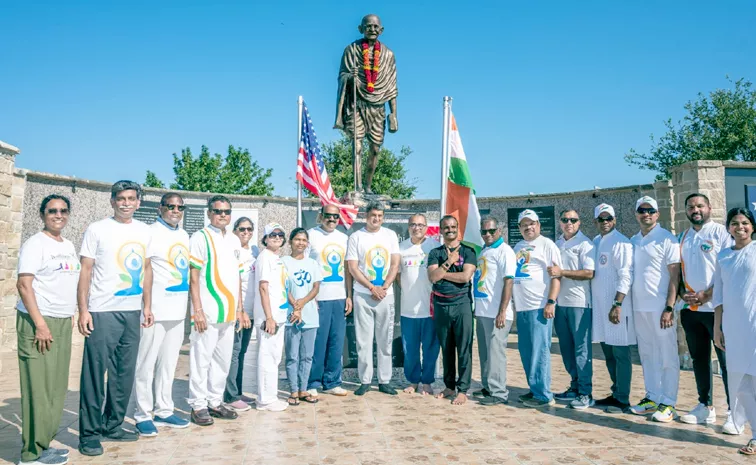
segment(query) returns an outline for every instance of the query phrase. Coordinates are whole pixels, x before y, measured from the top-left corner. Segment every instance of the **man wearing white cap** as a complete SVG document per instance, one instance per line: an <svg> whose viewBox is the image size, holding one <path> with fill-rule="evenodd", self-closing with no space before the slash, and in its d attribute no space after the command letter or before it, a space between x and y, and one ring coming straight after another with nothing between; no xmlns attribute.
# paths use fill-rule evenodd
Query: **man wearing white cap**
<svg viewBox="0 0 756 465"><path fill-rule="evenodd" d="M653 421L670 422L677 417L675 406L677 399L679 379L679 362L674 308L680 276L680 257L679 242L672 233L658 225L658 204L653 198L644 195L636 203L636 217L641 231L632 237L634 251L633 262L634 266L632 294L636 333L647 395L629 411L638 415L653 413Z"/></svg>
<svg viewBox="0 0 756 465"><path fill-rule="evenodd" d="M625 298L630 292L633 276L633 248L630 240L616 229L616 216L613 207L607 204L595 206L594 215L599 235L594 238L596 268L594 277L591 282L593 323L593 342L599 342L605 357L607 367L612 381L611 393L608 397L596 400L595 405L604 409L610 413L621 413L630 408L629 399L632 376L632 366L630 346L636 344L636 340L632 298Z"/></svg>
<svg viewBox="0 0 756 465"><path fill-rule="evenodd" d="M550 240L540 235L541 227L538 215L532 210L526 209L519 214L518 221L523 240L517 243L514 249L517 261L513 293L516 311L520 354L530 391L519 398L526 406L536 408L555 404L550 388L551 378L551 361L550 352L552 329L556 300L560 290L560 278L549 276L548 267L555 266L562 267L561 254L558 247Z"/></svg>

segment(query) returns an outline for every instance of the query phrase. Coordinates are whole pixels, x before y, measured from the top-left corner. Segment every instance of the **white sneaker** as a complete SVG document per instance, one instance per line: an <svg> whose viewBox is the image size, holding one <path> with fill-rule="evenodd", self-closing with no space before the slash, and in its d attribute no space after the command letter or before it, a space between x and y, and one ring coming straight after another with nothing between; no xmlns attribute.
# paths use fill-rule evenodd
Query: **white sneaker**
<svg viewBox="0 0 756 465"><path fill-rule="evenodd" d="M728 411L727 418L722 428L722 433L730 435L738 435L742 434L744 429L742 426L738 427L734 422L732 417L732 413Z"/></svg>
<svg viewBox="0 0 756 465"><path fill-rule="evenodd" d="M652 420L659 422L668 423L674 420L678 416L674 407L663 404L659 404L656 412L652 416Z"/></svg>
<svg viewBox="0 0 756 465"><path fill-rule="evenodd" d="M714 406L710 409L702 403L699 403L696 407L687 414L681 416L680 421L687 424L712 424L716 422L716 415Z"/></svg>
<svg viewBox="0 0 756 465"><path fill-rule="evenodd" d="M317 389L313 388L306 391L311 397L316 397L318 396L318 392Z"/></svg>
<svg viewBox="0 0 756 465"><path fill-rule="evenodd" d="M258 403L256 409L260 411L267 411L278 412L286 410L288 408L288 404L285 402L280 400L276 400L270 403L262 405Z"/></svg>
<svg viewBox="0 0 756 465"><path fill-rule="evenodd" d="M325 393L337 396L346 396L348 395L348 391L340 386L338 386L331 389L322 391Z"/></svg>

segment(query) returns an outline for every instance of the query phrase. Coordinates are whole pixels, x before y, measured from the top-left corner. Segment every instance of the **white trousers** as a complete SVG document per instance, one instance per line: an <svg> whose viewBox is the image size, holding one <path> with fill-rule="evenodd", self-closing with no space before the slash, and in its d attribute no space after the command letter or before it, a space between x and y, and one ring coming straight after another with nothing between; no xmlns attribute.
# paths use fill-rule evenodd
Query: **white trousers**
<svg viewBox="0 0 756 465"><path fill-rule="evenodd" d="M193 328L190 337L190 363L189 396L187 400L192 409L198 410L210 407L216 408L221 404L232 357L234 338L234 322L218 324L209 324L206 330L200 334Z"/></svg>
<svg viewBox="0 0 756 465"><path fill-rule="evenodd" d="M258 395L257 400L257 405L267 405L278 400L278 379L279 377L278 368L281 361L284 345L284 341L285 325L278 325L278 331L272 336L258 327L255 329L258 343L257 376Z"/></svg>
<svg viewBox="0 0 756 465"><path fill-rule="evenodd" d="M672 327L663 330L660 325L662 310L650 312L634 312L634 320L639 353L641 361L647 398L655 402L675 407L677 399L680 373L677 339L677 323L676 318Z"/></svg>
<svg viewBox="0 0 756 465"><path fill-rule="evenodd" d="M164 321L155 322L150 328L141 328L141 334L135 372L135 388L136 406L134 416L136 422L152 420L153 406L155 415L162 418L172 415L174 410L174 404L172 398L172 387L177 363L184 336L184 320Z"/></svg>
<svg viewBox="0 0 756 465"><path fill-rule="evenodd" d="M375 338L377 352L376 356L378 368L378 384L388 384L392 376L392 351L395 317L394 295L388 296L381 301L374 300L371 295L354 293L354 321L356 345L358 357L358 374L361 384L371 384L373 375L373 339Z"/></svg>
<svg viewBox="0 0 756 465"><path fill-rule="evenodd" d="M746 421L750 424L752 434L752 438L756 440L756 376L742 373L732 372L728 370L728 382L732 407L733 420L737 426L745 425Z"/></svg>

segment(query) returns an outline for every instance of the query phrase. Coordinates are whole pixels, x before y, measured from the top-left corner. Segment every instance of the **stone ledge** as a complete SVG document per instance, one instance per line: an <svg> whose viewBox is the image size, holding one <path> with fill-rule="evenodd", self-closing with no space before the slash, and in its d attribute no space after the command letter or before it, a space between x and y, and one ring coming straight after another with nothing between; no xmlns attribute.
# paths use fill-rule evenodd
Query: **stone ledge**
<svg viewBox="0 0 756 465"><path fill-rule="evenodd" d="M6 155L10 155L14 156L19 154L20 153L20 149L12 145L7 143L0 140L0 153Z"/></svg>

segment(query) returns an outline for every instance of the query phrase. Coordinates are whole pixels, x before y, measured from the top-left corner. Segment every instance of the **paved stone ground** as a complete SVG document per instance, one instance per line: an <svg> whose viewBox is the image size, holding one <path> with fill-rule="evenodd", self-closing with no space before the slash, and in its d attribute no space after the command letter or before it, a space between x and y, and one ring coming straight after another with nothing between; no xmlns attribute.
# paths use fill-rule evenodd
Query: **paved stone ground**
<svg viewBox="0 0 756 465"><path fill-rule="evenodd" d="M560 405L539 411L525 408L513 400L527 391L524 374L517 350L517 336L511 335L508 368L512 402L506 406L484 407L472 401L460 407L450 405L448 401L415 395L402 394L392 397L373 391L363 397L349 396L343 398L323 396L317 405L303 404L280 413L250 411L242 413L236 421L218 421L205 429L194 425L182 430L161 430L158 437L141 439L133 443L105 443L105 455L98 457L83 457L78 452L78 387L82 346L80 338L75 343L64 415L53 446L71 448L71 464L89 463L135 465L249 464L253 463L288 464L545 464L549 463L572 464L683 464L756 463L756 459L739 455L736 449L747 441L747 433L736 438L719 433L726 409L721 379L715 379L715 404L721 417L714 426L693 426L680 423L658 424L645 417L607 414L597 409L576 411ZM0 464L18 462L21 444L18 370L15 352L0 354ZM184 346L177 370L174 395L179 415L188 417L189 408L185 400L188 389L188 347ZM681 372L679 407L682 412L695 406L697 396L692 372ZM594 349L594 394L599 398L608 394L610 383L600 352ZM569 384L554 340L552 357L553 377L552 388L559 392ZM640 364L634 364L632 401L637 402L643 395L643 380ZM248 358L245 391L254 392L254 362L256 347L252 344ZM281 397L286 395L287 382L280 381ZM355 383L346 383L345 387L354 391ZM403 379L394 381L397 387L403 387ZM479 380L477 365L473 378ZM443 386L438 382L433 386L438 390Z"/></svg>

